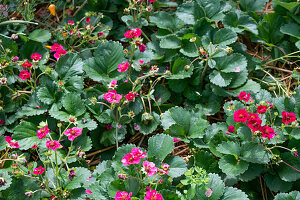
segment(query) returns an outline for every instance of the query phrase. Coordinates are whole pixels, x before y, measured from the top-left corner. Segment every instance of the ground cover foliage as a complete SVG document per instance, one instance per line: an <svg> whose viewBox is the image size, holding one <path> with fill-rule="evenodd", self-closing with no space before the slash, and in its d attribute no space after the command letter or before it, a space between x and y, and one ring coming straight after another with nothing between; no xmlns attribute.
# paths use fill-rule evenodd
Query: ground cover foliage
<svg viewBox="0 0 300 200"><path fill-rule="evenodd" d="M300 117L299 57L300 49L300 3L294 0L259 1L251 0L194 0L189 1L153 0L115 0L31 1L5 0L0 3L0 200L39 199L67 199L188 200L200 199L227 200L239 200L258 199L271 200L300 199L300 160L298 156L300 145L299 121Z"/></svg>

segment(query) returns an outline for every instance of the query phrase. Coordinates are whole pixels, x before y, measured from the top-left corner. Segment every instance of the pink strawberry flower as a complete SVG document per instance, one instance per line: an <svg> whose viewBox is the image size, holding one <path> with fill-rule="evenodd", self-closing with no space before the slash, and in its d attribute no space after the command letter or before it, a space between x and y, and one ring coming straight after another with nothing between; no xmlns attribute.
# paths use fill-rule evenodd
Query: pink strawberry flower
<svg viewBox="0 0 300 200"><path fill-rule="evenodd" d="M259 118L254 118L256 119L248 120L247 126L254 132L257 131L261 129L262 120Z"/></svg>
<svg viewBox="0 0 300 200"><path fill-rule="evenodd" d="M38 130L37 131L37 137L40 139L42 139L46 137L46 136L50 131L47 126L47 124L45 127Z"/></svg>
<svg viewBox="0 0 300 200"><path fill-rule="evenodd" d="M34 168L33 173L35 175L43 174L45 170L42 166L37 167L39 168Z"/></svg>
<svg viewBox="0 0 300 200"><path fill-rule="evenodd" d="M124 35L126 38L130 38L139 37L141 35L142 31L138 28L137 29L133 29L126 31Z"/></svg>
<svg viewBox="0 0 300 200"><path fill-rule="evenodd" d="M261 134L263 138L273 139L276 134L272 128L268 126L262 126L260 131L263 133Z"/></svg>
<svg viewBox="0 0 300 200"><path fill-rule="evenodd" d="M53 140L51 141L47 141L46 143L46 147L49 149L55 150L62 147L62 145L57 141Z"/></svg>
<svg viewBox="0 0 300 200"><path fill-rule="evenodd" d="M247 93L244 91L240 92L240 93L237 97L242 101L248 102L250 98L251 93Z"/></svg>
<svg viewBox="0 0 300 200"><path fill-rule="evenodd" d="M90 19L91 20L89 17L85 19L86 23L90 23Z"/></svg>
<svg viewBox="0 0 300 200"><path fill-rule="evenodd" d="M115 200L133 200L130 198L132 195L131 191L129 194L125 191L119 191L116 193Z"/></svg>
<svg viewBox="0 0 300 200"><path fill-rule="evenodd" d="M126 61L126 62L119 65L118 66L118 70L116 71L120 72L124 72L127 71L129 67L129 63Z"/></svg>
<svg viewBox="0 0 300 200"><path fill-rule="evenodd" d="M131 151L131 154L133 154L133 156L138 157L142 159L142 158L146 158L147 157L146 152L144 152L141 150L137 148L133 148Z"/></svg>
<svg viewBox="0 0 300 200"><path fill-rule="evenodd" d="M23 80L30 79L31 74L30 73L28 70L24 70L20 71L19 77Z"/></svg>
<svg viewBox="0 0 300 200"><path fill-rule="evenodd" d="M285 111L284 110L281 114L283 119L282 118L282 122L285 124L288 124L297 120L296 119L295 113L289 113Z"/></svg>
<svg viewBox="0 0 300 200"><path fill-rule="evenodd" d="M131 93L126 94L125 97L128 101L132 101L135 97L135 95L134 94L130 92Z"/></svg>
<svg viewBox="0 0 300 200"><path fill-rule="evenodd" d="M91 190L87 189L86 190L86 194L91 194L92 193Z"/></svg>
<svg viewBox="0 0 300 200"><path fill-rule="evenodd" d="M263 105L259 105L257 108L257 112L262 114L266 112L268 108L268 107Z"/></svg>
<svg viewBox="0 0 300 200"><path fill-rule="evenodd" d="M82 134L82 128L74 127L70 129L67 129L64 133L64 135L68 136L68 138L71 142L72 141L77 137Z"/></svg>
<svg viewBox="0 0 300 200"><path fill-rule="evenodd" d="M235 127L232 125L231 124L228 128L228 132L233 133L235 132Z"/></svg>
<svg viewBox="0 0 300 200"><path fill-rule="evenodd" d="M20 147L18 143L19 142L17 142L13 140L12 139L10 136L6 136L5 139L6 143L7 142L11 148L20 148Z"/></svg>
<svg viewBox="0 0 300 200"><path fill-rule="evenodd" d="M29 68L33 65L27 60L21 65L26 68Z"/></svg>
<svg viewBox="0 0 300 200"><path fill-rule="evenodd" d="M144 200L163 200L163 198L161 194L160 194L155 190L150 190L146 192L146 197L145 195Z"/></svg>
<svg viewBox="0 0 300 200"><path fill-rule="evenodd" d="M117 80L112 80L108 86L110 89L115 89L117 86Z"/></svg>
<svg viewBox="0 0 300 200"><path fill-rule="evenodd" d="M123 157L121 161L123 164L123 166L125 166L133 164L139 164L141 160L141 159L140 157L136 157L131 153L126 154L124 157Z"/></svg>
<svg viewBox="0 0 300 200"><path fill-rule="evenodd" d="M141 53L145 52L146 48L147 47L143 44L139 46L139 49Z"/></svg>
<svg viewBox="0 0 300 200"><path fill-rule="evenodd" d="M155 166L155 163L147 161L144 161L143 164L143 169L141 169L149 175L147 176L154 176L155 174L158 170Z"/></svg>
<svg viewBox="0 0 300 200"><path fill-rule="evenodd" d="M43 56L37 53L33 53L31 56L31 59L35 61L37 61L41 60L42 57Z"/></svg>
<svg viewBox="0 0 300 200"><path fill-rule="evenodd" d="M63 46L58 44L59 43L55 43L51 46L51 50L49 51L54 52L55 52L60 49L63 49Z"/></svg>
<svg viewBox="0 0 300 200"><path fill-rule="evenodd" d="M205 193L205 196L209 198L209 196L210 198L213 192L213 190L210 186L209 191L208 189Z"/></svg>
<svg viewBox="0 0 300 200"><path fill-rule="evenodd" d="M56 60L60 60L59 59L61 56L66 54L68 52L66 50L62 49L58 49L54 55L54 58L55 56Z"/></svg>
<svg viewBox="0 0 300 200"><path fill-rule="evenodd" d="M178 138L173 138L173 142L178 142L183 140Z"/></svg>
<svg viewBox="0 0 300 200"><path fill-rule="evenodd" d="M118 94L117 93L115 90L109 90L108 93L107 93L103 95L103 99L107 100L109 103L119 103L122 98L122 95Z"/></svg>
<svg viewBox="0 0 300 200"><path fill-rule="evenodd" d="M69 20L68 23L70 25L74 25L74 21L73 20Z"/></svg>
<svg viewBox="0 0 300 200"><path fill-rule="evenodd" d="M236 122L240 122L245 123L247 120L249 116L249 115L245 109L240 109L234 112L234 121Z"/></svg>

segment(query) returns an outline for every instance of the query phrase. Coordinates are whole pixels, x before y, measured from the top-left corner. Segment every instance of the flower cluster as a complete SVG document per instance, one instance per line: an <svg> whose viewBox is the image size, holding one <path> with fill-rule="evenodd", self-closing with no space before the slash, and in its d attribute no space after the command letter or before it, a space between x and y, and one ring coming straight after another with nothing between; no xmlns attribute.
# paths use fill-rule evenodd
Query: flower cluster
<svg viewBox="0 0 300 200"><path fill-rule="evenodd" d="M50 48L52 49L49 51L54 52L55 52L54 57L56 58L57 62L61 56L66 54L67 52L67 51L63 49L63 46L56 43L54 43Z"/></svg>
<svg viewBox="0 0 300 200"><path fill-rule="evenodd" d="M123 164L125 166L133 164L139 164L141 160L142 159L147 157L146 154L146 152L141 152L143 151L137 148L133 148L131 151L131 153L126 154L122 159L121 161Z"/></svg>
<svg viewBox="0 0 300 200"><path fill-rule="evenodd" d="M273 139L276 134L273 128L269 126L262 126L262 118L261 120L262 115L266 113L268 109L272 109L273 105L269 102L264 102L260 104L256 107L256 109L257 113L253 113L249 112L248 113L246 109L240 109L234 112L234 121L238 123L238 122L245 123L251 129L253 133L260 133L260 135L264 138ZM285 111L284 111L280 114L282 114L282 121L284 124L288 124L293 122L297 120L296 119L295 113L289 113ZM250 98L251 93L247 93L243 91L238 95L238 98L242 101L248 102L251 98L251 96ZM232 132L230 133L234 132L234 127L230 126L231 131L230 132L229 128L227 133Z"/></svg>
<svg viewBox="0 0 300 200"><path fill-rule="evenodd" d="M12 139L10 136L6 136L5 139L5 140L11 148L20 148L20 147L18 143L19 142L17 142L13 140Z"/></svg>

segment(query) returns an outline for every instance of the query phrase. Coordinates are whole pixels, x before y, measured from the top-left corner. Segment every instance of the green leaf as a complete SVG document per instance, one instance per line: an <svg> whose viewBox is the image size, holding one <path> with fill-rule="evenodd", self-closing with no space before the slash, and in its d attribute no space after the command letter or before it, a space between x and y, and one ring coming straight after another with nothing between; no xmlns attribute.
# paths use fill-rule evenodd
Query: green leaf
<svg viewBox="0 0 300 200"><path fill-rule="evenodd" d="M183 79L191 76L193 72L193 65L190 66L190 64L191 64L189 60L185 58L179 58L175 60L175 61L171 67L171 71L172 75L168 76L165 77L168 79ZM186 66L189 66L189 69L186 69Z"/></svg>
<svg viewBox="0 0 300 200"><path fill-rule="evenodd" d="M293 183L291 182L286 182L282 180L277 176L272 175L268 174L267 173L264 177L267 187L274 192L288 192L292 187Z"/></svg>
<svg viewBox="0 0 300 200"><path fill-rule="evenodd" d="M139 192L140 188L140 184L139 180L138 180L134 178L127 178L125 181L125 186L127 192L129 192L127 193L132 192L133 197L134 196Z"/></svg>
<svg viewBox="0 0 300 200"><path fill-rule="evenodd" d="M258 0L260 1L254 0L240 0L239 3L241 4L239 4L242 11L253 12L260 12L264 9L265 5L268 1L269 0Z"/></svg>
<svg viewBox="0 0 300 200"><path fill-rule="evenodd" d="M176 12L177 17L182 20L185 24L192 25L194 25L197 20L197 19L201 17L201 12L199 11L200 9L197 3L195 2L186 2L182 4L178 8Z"/></svg>
<svg viewBox="0 0 300 200"><path fill-rule="evenodd" d="M175 191L164 189L162 190L159 191L159 192L163 197L164 199L173 200L180 200L180 198L175 192Z"/></svg>
<svg viewBox="0 0 300 200"><path fill-rule="evenodd" d="M233 43L237 40L237 34L233 31L229 29L225 28L219 30L215 33L214 38L214 44L217 44L221 46L225 46Z"/></svg>
<svg viewBox="0 0 300 200"><path fill-rule="evenodd" d="M240 154L240 149L241 149L239 144L235 142L227 141L228 142L223 142L217 146L216 150L223 154L226 154L239 156Z"/></svg>
<svg viewBox="0 0 300 200"><path fill-rule="evenodd" d="M272 1L273 4L275 4L279 5L288 10L291 12L293 12L294 9L298 9L296 8L299 7L299 2L290 2L276 1Z"/></svg>
<svg viewBox="0 0 300 200"><path fill-rule="evenodd" d="M285 163L281 162L280 165L280 169L279 167L278 173L281 179L284 181L290 182L295 181L300 179L300 173L292 168L290 166L294 167L295 168L299 170L300 168L300 159L293 156L290 152L286 152L280 155L282 159ZM288 164L285 164L286 162ZM287 165L291 165L289 166Z"/></svg>
<svg viewBox="0 0 300 200"><path fill-rule="evenodd" d="M37 133L38 127L34 124L30 122L24 121L23 121L14 129L12 138L19 142L20 148L22 150L26 150L30 148L35 144L40 145L42 140L41 140L37 137Z"/></svg>
<svg viewBox="0 0 300 200"><path fill-rule="evenodd" d="M123 49L122 45L118 42L109 41L107 42L101 43L97 48L93 54L94 57L89 59L85 60L83 68L85 72L86 72L88 77L95 81L101 82L102 81L109 82L114 79L119 80L125 76L125 73L121 73L117 71L118 65L122 63L124 60L124 56Z"/></svg>
<svg viewBox="0 0 300 200"><path fill-rule="evenodd" d="M165 130L168 129L171 125L176 124L182 125L185 129L188 129L190 122L191 116L190 112L181 107L174 107L163 113L161 120L162 124L162 125Z"/></svg>
<svg viewBox="0 0 300 200"><path fill-rule="evenodd" d="M173 35L169 35L165 37L161 39L161 40L159 44L161 48L168 49L177 49L181 47L181 41L177 36Z"/></svg>
<svg viewBox="0 0 300 200"><path fill-rule="evenodd" d="M294 91L296 91L295 98L296 103L295 108L295 113L297 117L297 119L300 119L300 86L298 86L298 88Z"/></svg>
<svg viewBox="0 0 300 200"><path fill-rule="evenodd" d="M263 171L265 166L261 165L250 163L248 169L242 174L238 176L239 179L244 182L248 182L254 179L260 175Z"/></svg>
<svg viewBox="0 0 300 200"><path fill-rule="evenodd" d="M85 107L83 101L82 101L80 96L74 93L69 93L65 95L62 100L62 103L64 107L67 111L70 114L76 117L80 116L81 115L85 112Z"/></svg>
<svg viewBox="0 0 300 200"><path fill-rule="evenodd" d="M107 192L107 188L105 188L98 183L100 182L94 182L96 183L92 183L88 188L92 193L88 195L88 197L94 199L105 200L109 199L109 196Z"/></svg>
<svg viewBox="0 0 300 200"><path fill-rule="evenodd" d="M298 191L293 191L289 193L280 193L275 196L274 200L296 200L300 199L300 192Z"/></svg>
<svg viewBox="0 0 300 200"><path fill-rule="evenodd" d="M148 144L148 153L149 157L155 156L157 158L161 160L163 160L168 154L172 152L174 148L174 144L173 139L172 137L164 134L159 134L154 136L153 136L149 139Z"/></svg>
<svg viewBox="0 0 300 200"><path fill-rule="evenodd" d="M3 181L4 180L5 185L1 185L0 187L0 191L5 190L10 187L11 183L12 183L12 179L10 175L9 175L7 171L2 170L1 172L0 170L0 179Z"/></svg>
<svg viewBox="0 0 300 200"><path fill-rule="evenodd" d="M249 164L246 162L242 160L237 161L236 157L235 157L231 155L225 155L225 156L221 158L219 162L219 166L223 173L224 172L226 175L231 176L237 176L245 172L248 168Z"/></svg>
<svg viewBox="0 0 300 200"><path fill-rule="evenodd" d="M270 13L264 17L261 23L258 27L258 33L259 31L258 37L270 44L275 44L279 42L283 37L284 36L280 31L280 29L276 29L273 27L281 27L281 26L284 22L284 20L278 15L274 13Z"/></svg>
<svg viewBox="0 0 300 200"><path fill-rule="evenodd" d="M190 112L185 109L181 107L174 107L163 113L161 120L162 124L162 125L166 132L167 133L175 137L186 138L186 137L191 138L202 138L205 134L204 130L209 126L209 124L206 120L202 119L193 112Z"/></svg>
<svg viewBox="0 0 300 200"><path fill-rule="evenodd" d="M7 146L7 142L5 140L5 136L0 134L0 151L4 150L4 148L5 150Z"/></svg>
<svg viewBox="0 0 300 200"><path fill-rule="evenodd" d="M0 40L2 41L1 44L4 48L10 50L7 55L10 57L17 56L18 54L18 46L16 42L9 37L8 37L1 35L0 36Z"/></svg>
<svg viewBox="0 0 300 200"><path fill-rule="evenodd" d="M177 31L180 27L184 25L184 22L178 18L177 17L175 14L172 14L168 12L167 12L162 11L154 13L151 17L150 15L150 22L155 24L158 27L162 29L165 29L173 31Z"/></svg>
<svg viewBox="0 0 300 200"><path fill-rule="evenodd" d="M246 70L247 66L247 61L246 57L241 54L237 53L235 53L228 56L224 56L215 58L214 59L216 63L215 69L216 68L225 73L229 73L231 72L236 73L236 71L237 67L240 71L242 71Z"/></svg>
<svg viewBox="0 0 300 200"><path fill-rule="evenodd" d="M49 41L51 37L51 32L48 30L40 29L36 29L38 30L35 30L31 33L30 33L29 37L31 40L43 43Z"/></svg>
<svg viewBox="0 0 300 200"><path fill-rule="evenodd" d="M300 37L300 26L294 23L290 23L286 24L282 26L281 25L280 31L285 34L295 37Z"/></svg>
<svg viewBox="0 0 300 200"><path fill-rule="evenodd" d="M168 175L169 176L174 178L179 177L185 173L187 169L187 165L184 159L178 156L170 156L172 157L168 157L162 162L169 164L170 166L169 172Z"/></svg>
<svg viewBox="0 0 300 200"><path fill-rule="evenodd" d="M212 20L217 21L221 20L224 16L223 12L224 12L230 9L231 7L223 1L219 0L197 0L197 2L200 7L199 12L201 12L201 15Z"/></svg>
<svg viewBox="0 0 300 200"><path fill-rule="evenodd" d="M39 88L38 93L37 91L37 95L39 99L39 100L48 105L52 104L53 102L54 104L55 98L54 100L55 96L54 91L49 88L46 86L47 87L43 87Z"/></svg>
<svg viewBox="0 0 300 200"><path fill-rule="evenodd" d="M220 199L221 200L249 200L248 196L241 190L240 190L236 188L230 187L226 187L223 195Z"/></svg>
<svg viewBox="0 0 300 200"><path fill-rule="evenodd" d="M68 92L70 92L81 93L84 87L83 84L84 84L83 82L83 78L82 78L78 76L73 76L73 77L67 80L64 84L64 89Z"/></svg>
<svg viewBox="0 0 300 200"><path fill-rule="evenodd" d="M142 121L137 122L137 123L140 127L140 132L146 135L154 132L157 128L157 127L160 123L160 119L158 114L154 112L152 113L153 117L153 120L149 121L146 124Z"/></svg>
<svg viewBox="0 0 300 200"><path fill-rule="evenodd" d="M69 189L74 189L79 188L85 184L88 179L91 175L91 173L88 169L81 167L76 167L75 174L76 174L73 178L71 182L68 178L68 180L64 188Z"/></svg>
<svg viewBox="0 0 300 200"><path fill-rule="evenodd" d="M218 163L215 157L210 153L206 151L200 150L194 155L195 165L196 166L206 170L208 172L219 172Z"/></svg>
<svg viewBox="0 0 300 200"><path fill-rule="evenodd" d="M240 158L248 162L263 164L267 164L270 160L271 156L269 152L261 145L250 142L246 142L241 145L241 154Z"/></svg>
<svg viewBox="0 0 300 200"><path fill-rule="evenodd" d="M196 199L207 200L216 200L221 199L219 198L223 195L225 188L225 184L221 179L219 175L210 173L209 175L208 173L209 181L207 185L206 183L206 187L197 187L196 198ZM205 193L208 187L213 189L213 191L210 197L207 197L205 194Z"/></svg>
<svg viewBox="0 0 300 200"><path fill-rule="evenodd" d="M76 150L80 147L82 151L87 152L85 151L89 151L92 147L92 142L90 137L84 134L82 134L82 135L75 139L73 144L75 148L73 149Z"/></svg>
<svg viewBox="0 0 300 200"><path fill-rule="evenodd" d="M229 85L231 82L232 78L230 74L226 73L222 73L216 70L213 71L213 72L209 74L209 78L212 83L216 85L221 87L225 87Z"/></svg>
<svg viewBox="0 0 300 200"><path fill-rule="evenodd" d="M198 55L198 49L194 46L196 45L197 47L202 46L200 37L195 34L193 34L189 33L189 34L184 35L182 39L182 46L180 50L181 53L186 56L191 57L197 57ZM192 38L196 38L196 41L194 42L190 42L191 37Z"/></svg>
<svg viewBox="0 0 300 200"><path fill-rule="evenodd" d="M65 80L73 78L73 76L77 75L81 75L83 72L82 67L83 63L82 60L77 54L73 53L69 53L65 55L63 55L61 56L56 65L56 71L58 74L61 80Z"/></svg>
<svg viewBox="0 0 300 200"><path fill-rule="evenodd" d="M12 179L12 183L10 184L10 188L1 192L2 197L6 197L3 199L8 200L19 200L28 199L27 195L26 197L24 193L30 190L33 191L38 190L40 189L39 185L37 181L31 178L25 177L21 177L17 178L13 177ZM31 200L38 200L42 199L41 192L36 191L33 195L32 194Z"/></svg>

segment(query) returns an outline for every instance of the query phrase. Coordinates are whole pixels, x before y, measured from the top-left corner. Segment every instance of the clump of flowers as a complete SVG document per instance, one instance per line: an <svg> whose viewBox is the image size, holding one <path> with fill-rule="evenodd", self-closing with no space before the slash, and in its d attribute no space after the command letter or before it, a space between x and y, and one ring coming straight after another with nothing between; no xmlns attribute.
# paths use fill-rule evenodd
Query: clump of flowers
<svg viewBox="0 0 300 200"><path fill-rule="evenodd" d="M19 144L9 136L6 136L5 139L6 142L8 143L9 147L14 148L20 148Z"/></svg>
<svg viewBox="0 0 300 200"><path fill-rule="evenodd" d="M54 43L51 47L50 45L51 52L55 52L54 54L54 58L56 58L57 62L61 56L66 54L67 52L67 51L63 49L63 46L57 43Z"/></svg>

